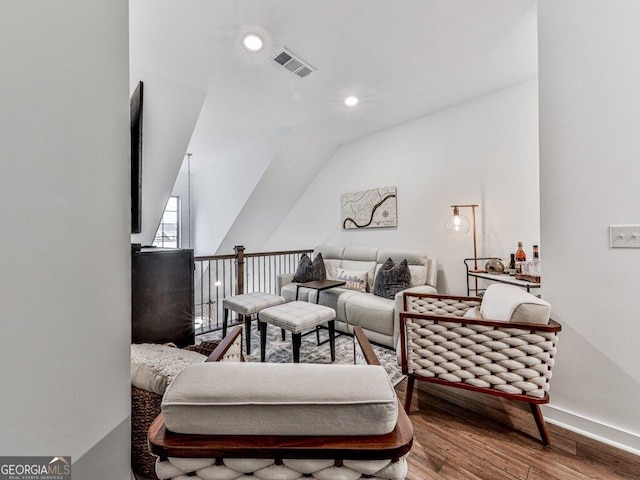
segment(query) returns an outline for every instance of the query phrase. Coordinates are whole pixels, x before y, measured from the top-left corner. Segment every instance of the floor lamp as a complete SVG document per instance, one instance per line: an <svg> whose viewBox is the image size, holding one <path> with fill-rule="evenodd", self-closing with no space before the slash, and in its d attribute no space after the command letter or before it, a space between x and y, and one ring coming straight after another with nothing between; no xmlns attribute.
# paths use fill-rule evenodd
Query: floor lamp
<svg viewBox="0 0 640 480"><path fill-rule="evenodd" d="M469 205L452 205L453 211L453 215L445 222L445 231L450 234L466 234L472 226L473 236L473 248L474 272L479 272L477 261L478 256L477 251L476 213L477 204L471 204ZM464 215L460 214L460 208L471 208L472 212L472 221ZM478 285L477 284L478 280L475 277L475 287L477 292Z"/></svg>

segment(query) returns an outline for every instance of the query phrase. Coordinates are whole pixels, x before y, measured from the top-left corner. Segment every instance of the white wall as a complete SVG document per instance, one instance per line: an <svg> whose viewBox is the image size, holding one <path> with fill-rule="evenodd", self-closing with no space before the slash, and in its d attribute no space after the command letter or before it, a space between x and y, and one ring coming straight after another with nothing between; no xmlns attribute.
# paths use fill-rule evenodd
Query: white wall
<svg viewBox="0 0 640 480"><path fill-rule="evenodd" d="M541 0L539 6L541 218L544 271L544 297L552 303L554 315L563 325L552 388L552 407L544 412L552 419L640 452L640 416L637 409L640 396L639 348L640 328L637 305L639 286L636 275L640 268L640 251L608 248L608 226L612 224L640 223L638 179L640 175L640 88L640 57L637 51L640 44L640 4L634 0L611 0L599 2Z"/></svg>
<svg viewBox="0 0 640 480"><path fill-rule="evenodd" d="M232 252L235 245L244 245L248 252L264 251L262 247L264 243L274 232L321 169L325 165L337 148L336 144L300 128L292 128L288 133L287 138L273 158L268 167L252 191L218 249L223 252Z"/></svg>
<svg viewBox="0 0 640 480"><path fill-rule="evenodd" d="M204 92L173 82L141 68L131 67L130 92L133 92L139 81L144 81L143 130L142 177L142 233L131 235L131 243L152 244L169 196L179 171L206 96Z"/></svg>
<svg viewBox="0 0 640 480"><path fill-rule="evenodd" d="M0 105L0 223L4 229L0 239L0 320L2 336L0 379L0 455L70 455L75 465L90 450L101 449L102 457L111 459L110 471L94 470L92 479L126 479L129 473L130 358L130 279L128 2L124 0L89 0L81 2L64 2L7 0L0 3ZM116 432L119 438L106 449L100 442Z"/></svg>
<svg viewBox="0 0 640 480"><path fill-rule="evenodd" d="M231 254L234 250L218 251L219 247L247 200L286 139L285 134L249 147L245 150L229 157L219 158L203 158L201 151L197 146L193 149L192 166L193 231L195 255Z"/></svg>
<svg viewBox="0 0 640 480"><path fill-rule="evenodd" d="M537 81L529 82L503 90L378 133L340 147L264 247L268 250L312 247L319 243L416 248L423 248L439 261L442 270L439 291L466 295L464 257L473 257L472 236L453 236L445 234L443 224L452 213L450 205L478 203L479 254L506 257L515 250L517 241L522 240L528 249L539 240ZM340 223L340 194L388 185L397 185L398 227L391 229L342 230Z"/></svg>

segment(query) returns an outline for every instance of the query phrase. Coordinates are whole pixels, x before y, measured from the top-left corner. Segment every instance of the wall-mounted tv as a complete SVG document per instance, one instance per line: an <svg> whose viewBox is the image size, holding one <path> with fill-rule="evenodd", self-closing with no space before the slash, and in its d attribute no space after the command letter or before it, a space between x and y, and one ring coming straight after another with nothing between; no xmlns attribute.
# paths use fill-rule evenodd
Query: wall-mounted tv
<svg viewBox="0 0 640 480"><path fill-rule="evenodd" d="M143 136L143 83L141 80L137 86L130 99L131 139L131 233L141 233L142 229L142 158Z"/></svg>

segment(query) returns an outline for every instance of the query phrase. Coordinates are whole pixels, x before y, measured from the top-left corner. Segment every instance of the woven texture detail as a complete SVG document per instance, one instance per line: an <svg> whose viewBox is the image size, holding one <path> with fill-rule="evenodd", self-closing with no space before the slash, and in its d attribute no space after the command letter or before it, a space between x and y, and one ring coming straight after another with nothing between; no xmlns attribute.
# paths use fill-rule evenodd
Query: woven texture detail
<svg viewBox="0 0 640 480"><path fill-rule="evenodd" d="M410 312L433 315L448 315L462 317L469 309L480 305L480 300L441 299L437 299L422 297L408 297L408 311Z"/></svg>
<svg viewBox="0 0 640 480"><path fill-rule="evenodd" d="M273 459L237 459L227 458L218 460L202 458L170 458L165 461L156 460L156 474L160 480L192 480L294 480L304 478L309 478L321 480L356 480L360 479L403 480L407 473L407 463L406 456L395 462L388 460L344 460L341 467L337 467L335 460L306 459L284 460L279 466Z"/></svg>
<svg viewBox="0 0 640 480"><path fill-rule="evenodd" d="M222 362L243 362L242 349L242 336L238 335L234 341L229 347L219 361Z"/></svg>
<svg viewBox="0 0 640 480"><path fill-rule="evenodd" d="M409 373L428 378L437 378L441 380L495 390L510 394L525 395L542 399L548 393L558 336L555 332L537 331L534 324L528 329L519 328L507 322L503 328L478 324L471 319L465 319L464 323L451 317L464 315L465 311L476 306L479 302L463 302L447 299L439 300L421 298L409 300L409 310L433 316L429 318L407 317L406 324L408 363ZM439 314L444 318L433 318Z"/></svg>
<svg viewBox="0 0 640 480"><path fill-rule="evenodd" d="M223 300L223 307L234 311L241 315L248 316L255 314L261 310L267 308L285 303L285 298L283 297L266 293L254 292L255 293L242 294L228 297Z"/></svg>

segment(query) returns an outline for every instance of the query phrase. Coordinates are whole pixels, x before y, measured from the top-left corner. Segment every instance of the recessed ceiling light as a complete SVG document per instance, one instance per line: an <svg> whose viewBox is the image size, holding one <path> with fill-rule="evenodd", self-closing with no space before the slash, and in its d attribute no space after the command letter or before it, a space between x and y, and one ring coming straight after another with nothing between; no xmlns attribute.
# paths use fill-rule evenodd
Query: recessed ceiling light
<svg viewBox="0 0 640 480"><path fill-rule="evenodd" d="M263 40L259 35L255 34L248 34L244 37L243 42L244 46L248 51L253 52L257 52L261 50L263 46Z"/></svg>
<svg viewBox="0 0 640 480"><path fill-rule="evenodd" d="M344 101L345 105L349 107L353 107L357 105L359 100L358 99L356 96L347 96Z"/></svg>

